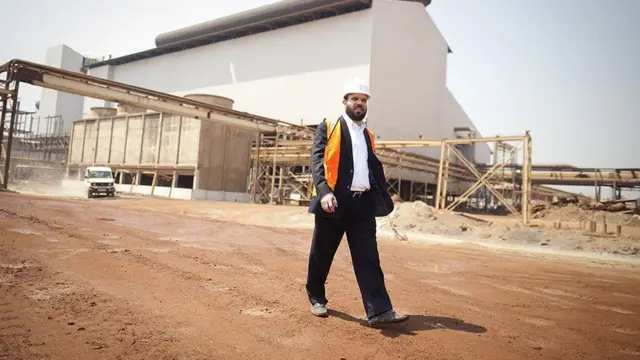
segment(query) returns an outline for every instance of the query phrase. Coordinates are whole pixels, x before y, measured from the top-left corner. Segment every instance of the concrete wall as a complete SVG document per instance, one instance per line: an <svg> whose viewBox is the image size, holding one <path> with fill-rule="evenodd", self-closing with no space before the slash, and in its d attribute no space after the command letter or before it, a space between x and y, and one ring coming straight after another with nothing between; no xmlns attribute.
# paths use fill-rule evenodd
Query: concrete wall
<svg viewBox="0 0 640 360"><path fill-rule="evenodd" d="M198 189L195 190L191 189L162 187L158 186L154 190L154 196L170 198L171 199L194 200L222 201L235 202L250 202L250 194L225 191L213 191ZM122 193L131 193L145 195L150 195L152 186L138 185L129 185L115 184L116 191ZM63 182L63 186L69 187L73 186L77 188L79 185L82 186L82 181L68 181ZM71 185L72 183L76 183L76 185Z"/></svg>
<svg viewBox="0 0 640 360"><path fill-rule="evenodd" d="M453 135L450 119L443 117L443 101L446 84L446 64L448 49L447 44L422 4L416 3L385 0L375 0L372 7L373 21L373 39L371 53L371 75L370 84L373 97L371 102L370 123L376 134L382 139L396 139L417 140L421 134L425 139L437 139ZM440 152L437 148L415 149L417 153L438 158Z"/></svg>
<svg viewBox="0 0 640 360"><path fill-rule="evenodd" d="M117 105L109 101L87 97L85 97L84 102L83 113L78 115L75 119L90 117L90 109L93 107L114 107ZM89 73L92 77L93 76L108 80L113 80L113 71L115 67L111 65L108 65L97 68L91 69Z"/></svg>
<svg viewBox="0 0 640 360"><path fill-rule="evenodd" d="M48 116L61 116L63 121L62 130L62 134L70 134L72 126L74 120L80 117L83 111L84 102L84 98L80 96L43 88L40 103L38 114L42 120L40 123L40 128L36 131L43 134L46 130L46 121L43 120ZM48 65L71 71L81 72L83 64L84 57L65 45L60 45L47 50L45 63Z"/></svg>
<svg viewBox="0 0 640 360"><path fill-rule="evenodd" d="M112 118L79 120L74 123L69 162L72 165L90 165L94 163L101 163L128 166L163 164L168 165L196 165L198 161L198 154L200 134L200 121L198 120L164 114L161 122L159 113L142 115L120 116Z"/></svg>
<svg viewBox="0 0 640 360"><path fill-rule="evenodd" d="M234 108L240 110L299 124L302 118L305 124L318 124L324 117L335 118L342 113L341 95L344 84L352 77L357 76L368 79L372 22L371 11L367 10L342 16L320 20L291 27L254 35L116 66L113 71L113 80L179 95L190 93L207 93L229 97L235 100ZM90 69L90 74L106 74L106 66ZM93 103L85 105L85 112L88 112Z"/></svg>
<svg viewBox="0 0 640 360"><path fill-rule="evenodd" d="M447 119L446 127L448 126L444 133L446 137L452 138L455 136L454 131L454 127L468 127L476 131L476 137L482 137L482 134L478 132L473 123L457 100L455 98L448 88L445 87L443 103L443 118ZM488 144L477 143L473 148L472 156L467 156L467 158L472 159L479 163L489 163L491 159L491 149Z"/></svg>
<svg viewBox="0 0 640 360"><path fill-rule="evenodd" d="M255 132L249 131L228 126L228 125L203 122L201 126L198 165L197 188L201 189L229 191L247 193L247 182L251 167L250 151L251 141L255 139Z"/></svg>
<svg viewBox="0 0 640 360"><path fill-rule="evenodd" d="M172 199L193 200L193 194L194 190L190 189L180 188L176 188L164 187L156 186L153 190L154 196L171 198ZM151 195L152 187L144 185L116 184L116 191L120 193L129 193L145 195Z"/></svg>
<svg viewBox="0 0 640 360"><path fill-rule="evenodd" d="M171 199L194 200L228 201L233 202L250 202L250 194L218 191L194 190L190 189L162 187L158 186L154 190L154 196L170 198ZM61 183L62 187L70 194L77 196L86 196L86 192L84 182L80 180L63 180ZM139 185L135 185L115 184L116 191L120 193L131 193L145 195L151 195L151 186Z"/></svg>

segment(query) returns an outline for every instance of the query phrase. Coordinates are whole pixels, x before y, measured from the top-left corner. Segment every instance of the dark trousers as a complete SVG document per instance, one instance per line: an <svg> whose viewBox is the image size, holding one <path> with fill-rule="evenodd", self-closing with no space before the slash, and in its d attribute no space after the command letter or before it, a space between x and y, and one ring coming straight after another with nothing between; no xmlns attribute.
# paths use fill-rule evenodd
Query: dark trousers
<svg viewBox="0 0 640 360"><path fill-rule="evenodd" d="M338 206L344 208L340 218L335 219L315 214L315 223L309 259L306 289L311 304L319 303L327 305L325 293L325 283L334 257L343 236L346 233L354 270L366 313L369 318L392 309L392 304L386 289L383 272L380 265L376 236L376 220L372 211L373 207L371 197L367 192L358 198L348 198L338 202Z"/></svg>

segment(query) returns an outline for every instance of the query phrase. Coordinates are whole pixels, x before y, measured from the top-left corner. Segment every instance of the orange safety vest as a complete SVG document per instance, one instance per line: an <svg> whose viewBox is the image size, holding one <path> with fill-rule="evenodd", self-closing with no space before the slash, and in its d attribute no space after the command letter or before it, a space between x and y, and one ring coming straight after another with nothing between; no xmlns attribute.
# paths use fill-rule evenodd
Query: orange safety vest
<svg viewBox="0 0 640 360"><path fill-rule="evenodd" d="M337 182L340 157L341 141L341 123L339 120L332 129L331 122L327 120L327 144L325 149L324 164L325 175L329 188L333 191ZM375 140L373 132L369 128L365 128L368 134L370 139L373 151L375 152ZM314 185L312 197L316 195L316 189Z"/></svg>

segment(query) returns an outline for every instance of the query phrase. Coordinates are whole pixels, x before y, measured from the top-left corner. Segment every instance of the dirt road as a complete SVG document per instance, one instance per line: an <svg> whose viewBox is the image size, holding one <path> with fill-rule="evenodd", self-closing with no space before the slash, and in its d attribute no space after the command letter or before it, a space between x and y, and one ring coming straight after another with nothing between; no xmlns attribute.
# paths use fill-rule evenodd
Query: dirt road
<svg viewBox="0 0 640 360"><path fill-rule="evenodd" d="M38 198L0 193L0 359L324 359L640 359L640 270L637 265L590 261L578 262L545 257L491 252L476 246L432 246L380 241L380 250L386 279L395 307L413 316L407 323L375 329L362 325L363 310L345 241L339 250L327 286L332 316L326 319L313 318L304 291L309 230L277 229L201 219L171 213L172 200L145 200L162 212L118 206L134 199L109 202Z"/></svg>

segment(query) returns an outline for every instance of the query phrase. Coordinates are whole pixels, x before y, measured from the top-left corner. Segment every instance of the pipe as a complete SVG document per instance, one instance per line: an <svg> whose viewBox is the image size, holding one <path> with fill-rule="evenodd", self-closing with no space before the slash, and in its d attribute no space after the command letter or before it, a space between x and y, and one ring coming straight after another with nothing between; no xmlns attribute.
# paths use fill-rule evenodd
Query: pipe
<svg viewBox="0 0 640 360"><path fill-rule="evenodd" d="M621 181L635 181L640 182L640 176L632 173L606 173L608 172L596 173L562 172L532 171L532 178L545 178L563 180L571 179L582 180L587 180L592 182L597 179L599 182L608 180L612 181L616 180ZM520 173L515 173L512 171L505 171L503 176L507 177L520 176Z"/></svg>
<svg viewBox="0 0 640 360"><path fill-rule="evenodd" d="M453 145L465 145L477 143L500 142L507 142L524 141L525 136L509 136L507 137L477 138L451 139L437 140L380 140L376 141L376 148L412 148L435 147L440 147L443 141L446 143ZM290 140L281 142L283 146L292 146L309 147L313 144L311 141L301 140Z"/></svg>
<svg viewBox="0 0 640 360"><path fill-rule="evenodd" d="M611 173L634 172L640 172L640 168L582 168L571 165L563 164L542 164L538 163L531 166L534 171L563 172L593 173ZM509 169L522 170L522 165L520 164L507 164L504 169ZM491 167L491 164L478 164L477 167L482 169Z"/></svg>
<svg viewBox="0 0 640 360"><path fill-rule="evenodd" d="M147 109L179 115L201 120L207 120L226 123L233 126L262 131L274 131L277 126L270 124L265 124L253 123L246 120L232 117L225 114L215 113L205 108L198 108L183 106L179 104L163 101L160 99L145 97L133 94L129 94L108 88L94 87L88 84L75 82L75 81L44 74L41 82L37 80L32 81L33 85L71 93L78 93L86 96L130 104Z"/></svg>

